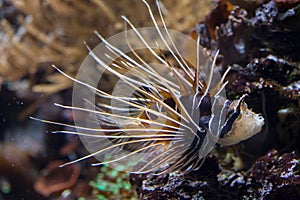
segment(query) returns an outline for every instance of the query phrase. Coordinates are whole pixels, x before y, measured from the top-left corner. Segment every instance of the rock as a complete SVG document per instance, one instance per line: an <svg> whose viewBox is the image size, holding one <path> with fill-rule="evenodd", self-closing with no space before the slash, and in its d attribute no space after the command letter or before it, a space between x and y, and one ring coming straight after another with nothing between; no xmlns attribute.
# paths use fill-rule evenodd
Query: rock
<svg viewBox="0 0 300 200"><path fill-rule="evenodd" d="M142 199L230 199L300 199L300 157L293 153L287 153L280 156L276 150L272 150L265 155L257 159L251 168L248 173L242 173L225 170L219 166L215 157L209 156L201 168L188 174L182 175L174 173L156 176L154 175L131 175L131 183L135 186L139 196Z"/></svg>

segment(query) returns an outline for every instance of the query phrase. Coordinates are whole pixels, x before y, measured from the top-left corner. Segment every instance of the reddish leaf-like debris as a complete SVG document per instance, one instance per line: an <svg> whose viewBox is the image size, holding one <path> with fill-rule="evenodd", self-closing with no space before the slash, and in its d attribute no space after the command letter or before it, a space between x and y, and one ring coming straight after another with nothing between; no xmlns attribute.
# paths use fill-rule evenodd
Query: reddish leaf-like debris
<svg viewBox="0 0 300 200"><path fill-rule="evenodd" d="M76 165L70 165L60 168L59 166L63 164L64 164L64 162L59 160L51 162L47 167L46 166L45 173L38 178L34 185L35 190L41 194L46 197L48 197L52 194L74 186L80 174L80 168Z"/></svg>

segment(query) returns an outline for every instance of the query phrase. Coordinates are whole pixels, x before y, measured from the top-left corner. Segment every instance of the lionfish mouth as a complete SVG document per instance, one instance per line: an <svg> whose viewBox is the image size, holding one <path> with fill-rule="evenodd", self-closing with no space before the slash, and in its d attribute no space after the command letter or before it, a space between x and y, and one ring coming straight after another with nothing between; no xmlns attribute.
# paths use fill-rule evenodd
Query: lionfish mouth
<svg viewBox="0 0 300 200"><path fill-rule="evenodd" d="M160 28L147 2L143 1L155 26L151 28L136 28L126 17L122 17L126 23L131 29L105 40L99 33L95 32L102 43L93 50L88 47L89 55L81 66L76 78L69 76L55 66L52 66L64 76L74 81L72 106L55 105L65 109L73 109L75 125L64 124L51 121L33 118L40 121L63 126L69 129L65 130L52 132L78 135L90 153L83 157L65 164L63 166L75 163L94 156L100 161L93 166L110 163L114 166L119 165L125 165L127 170L134 173L161 173L178 171L185 173L199 168L207 155L218 141L224 145L230 145L246 139L260 131L264 123L262 117L249 110L244 102L244 95L240 100L231 101L226 99L224 78L231 68L228 68L221 78L215 67L218 51L212 60L199 44L199 37L196 42L184 35L172 30L167 29L160 6L160 2L156 0L162 28ZM188 48L194 49L196 59L192 60L184 56L179 47L189 44ZM115 80L113 91L107 92L103 88L107 77Z"/></svg>

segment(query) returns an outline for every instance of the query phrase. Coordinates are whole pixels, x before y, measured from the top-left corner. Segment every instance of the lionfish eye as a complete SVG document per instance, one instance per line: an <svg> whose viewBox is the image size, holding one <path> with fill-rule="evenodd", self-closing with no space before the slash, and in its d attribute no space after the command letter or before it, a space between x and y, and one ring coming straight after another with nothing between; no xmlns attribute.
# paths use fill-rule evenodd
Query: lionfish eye
<svg viewBox="0 0 300 200"><path fill-rule="evenodd" d="M234 112L233 108L232 110L231 108L227 113L227 117L231 116Z"/></svg>

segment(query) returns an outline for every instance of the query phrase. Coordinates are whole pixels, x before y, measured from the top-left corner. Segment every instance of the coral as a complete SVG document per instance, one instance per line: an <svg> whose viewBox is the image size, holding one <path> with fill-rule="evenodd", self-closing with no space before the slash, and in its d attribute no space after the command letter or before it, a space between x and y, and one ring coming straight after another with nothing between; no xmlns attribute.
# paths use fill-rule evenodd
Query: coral
<svg viewBox="0 0 300 200"><path fill-rule="evenodd" d="M84 0L73 1L55 0L50 1L34 0L6 0L2 3L0 18L0 86L9 83L22 80L28 86L27 90L30 92L37 92L50 95L69 88L73 85L73 82L58 74L51 66L52 64L57 66L70 75L75 76L78 69L81 63L88 54L87 49L83 43L85 40L91 48L100 43L93 32L96 30L104 36L110 36L123 30L123 23L120 16L125 15L129 16L133 23L139 26L153 26L145 14L146 10L145 6L139 0L130 2L126 1ZM177 30L187 32L205 13L210 9L206 9L202 12L197 12L201 8L209 8L208 0L195 3L190 0L179 1L175 3L170 0L165 0L163 10L166 15L165 20L169 27ZM47 97L40 97L27 109L25 114L20 118L25 118L37 108ZM155 1L151 1L151 5L155 6ZM154 14L158 17L158 11Z"/></svg>
<svg viewBox="0 0 300 200"><path fill-rule="evenodd" d="M92 35L94 30L99 28L104 23L99 19L107 17L98 11L101 9L88 1L67 2L59 0L45 2L38 0L28 1L25 0L21 1L13 1L11 2L19 14L15 17L17 25L4 17L1 21L1 25L3 29L1 42L0 75L6 80L14 81L29 75L32 85L36 85L35 75L40 69L46 80L52 83L52 87L48 87L36 88L36 91L42 91L48 93L52 93L69 87L73 84L60 76L52 73L52 69L48 66L51 64L62 66L65 71L70 73L74 73L79 64L83 59L87 52L82 43ZM81 16L80 13L86 13Z"/></svg>
<svg viewBox="0 0 300 200"><path fill-rule="evenodd" d="M127 172L122 171L121 165L120 167L115 169L108 166L109 165L105 165L101 167L101 168L96 179L95 180L90 182L90 185L94 188L93 195L94 196L99 200L118 199L126 199L130 200L137 199L136 194L133 189L132 186L129 181L129 173Z"/></svg>
<svg viewBox="0 0 300 200"><path fill-rule="evenodd" d="M31 77L31 84L36 85L35 76L38 71L42 71L45 76L42 77L53 84L43 85L33 89L39 92L53 93L64 89L70 87L72 83L68 82L59 75L53 75L53 69L48 65L53 64L62 67L64 71L71 74L75 74L76 70L87 54L83 41L87 41L91 46L95 46L100 41L94 38L94 30L97 30L105 36L111 35L123 29L123 24L119 16L128 14L135 24L145 26L150 26L149 21L144 13L146 9L142 3L138 1L133 2L92 0L88 1L68 1L58 0L48 1L34 0L30 1L26 0L11 0L11 4L8 0L5 5L7 9L14 10L8 13L3 7L4 13L1 17L1 30L0 65L0 77L4 80L14 81L27 76ZM173 15L167 15L166 20L170 26L176 24L177 30L182 31L187 31L200 16L196 10L206 4L206 0L193 6L191 0L186 0L175 3L168 1L164 2L166 6ZM184 17L186 13L193 13L197 14Z"/></svg>

